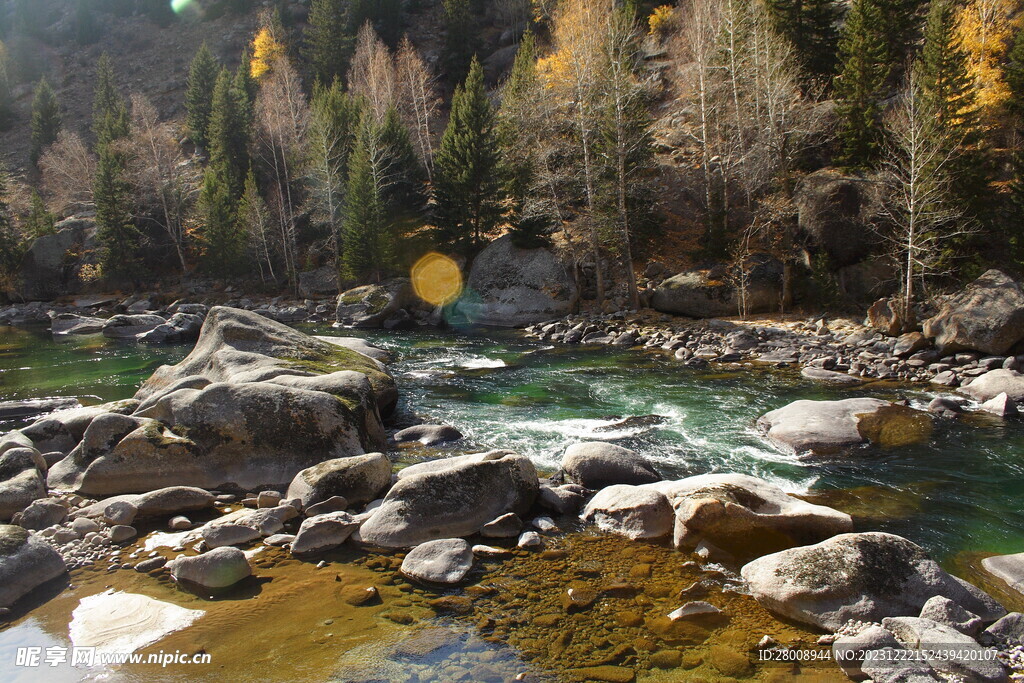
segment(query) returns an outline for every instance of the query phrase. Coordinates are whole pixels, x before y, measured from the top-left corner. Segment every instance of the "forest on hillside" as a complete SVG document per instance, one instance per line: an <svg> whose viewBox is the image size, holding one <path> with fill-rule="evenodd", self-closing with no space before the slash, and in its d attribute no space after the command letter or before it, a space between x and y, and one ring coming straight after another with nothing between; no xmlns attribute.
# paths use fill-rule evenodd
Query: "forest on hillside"
<svg viewBox="0 0 1024 683"><path fill-rule="evenodd" d="M0 276L12 291L28 245L69 216L94 216L96 237L77 258L80 281L129 288L161 278L206 277L281 291L296 287L299 272L329 266L340 289L406 272L416 257L431 249L469 260L490 240L506 231L522 247L550 246L568 255L596 307L615 297L636 309L641 303L640 283L647 260L724 265L724 273L741 291L766 256L781 264L783 303L802 290L816 306L835 303L837 264L827 250L803 249L797 207L805 178L824 169L867 181L878 191L878 207L842 239L869 244L873 258L887 259L904 314L936 288L969 278L992 264L1013 268L1024 259L1024 159L1019 150L1024 117L1024 42L1019 1L997 0L684 0L676 5L614 0L313 0L307 3L179 0L81 0L57 3L16 0L4 4L0 32L0 122L9 133L31 141L29 159L5 176L0 217ZM93 96L91 126L67 125L60 79L36 63L40 44L102 46L111 21L129 21L164 32L194 32L206 22L244 20L255 26L241 55L223 61L204 43L181 72L181 113L161 112L144 87L128 88L118 75L127 67L105 53L88 66ZM30 87L30 115L19 115L16 101Z"/></svg>

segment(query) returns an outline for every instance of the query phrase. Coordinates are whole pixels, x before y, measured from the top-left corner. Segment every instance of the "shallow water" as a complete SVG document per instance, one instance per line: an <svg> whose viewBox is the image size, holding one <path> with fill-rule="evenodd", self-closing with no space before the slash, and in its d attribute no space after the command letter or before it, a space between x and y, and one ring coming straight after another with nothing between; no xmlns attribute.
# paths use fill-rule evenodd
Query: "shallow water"
<svg viewBox="0 0 1024 683"><path fill-rule="evenodd" d="M480 563L466 589L437 592L409 585L396 572L400 557L346 550L329 556L330 566L321 570L274 549L262 552L253 577L235 592L212 602L191 595L166 582L128 570L74 572L70 589L0 631L0 670L6 674L17 645L66 643L69 615L81 598L114 586L208 612L192 627L143 651L204 650L214 655L213 670L127 666L112 674L114 680L212 679L232 676L255 680L510 680L518 674L542 679L577 680L577 669L598 664L632 670L643 680L722 680L719 644L743 654L766 632L787 643L812 643L813 636L801 628L777 622L746 596L718 591L706 599L725 608L731 620L688 635L658 633L658 619L678 605L677 590L693 578L686 556L666 547L580 533L549 541L566 556L518 553L511 559ZM985 417L940 424L927 443L892 450L858 449L829 462L803 463L766 443L753 429L757 416L797 399L875 396L923 404L935 395L926 388L883 383L837 388L815 384L793 372L750 367L686 369L661 352L541 345L508 331L467 334L357 332L305 326L314 334L357 334L391 351L402 396L399 411L454 425L469 437L457 448L510 448L531 456L542 470L553 471L568 444L601 437L650 456L667 477L716 471L748 473L770 479L787 490L851 512L859 530L884 530L904 535L926 547L944 566L1005 596L977 570L982 556L1024 551L1024 425ZM118 344L96 337L56 342L46 332L0 328L0 400L41 396L92 396L91 402L127 397L159 364L177 362L189 349ZM566 614L558 602L568 586L590 581L600 597L586 610ZM340 599L339 585L377 585L382 603L356 608ZM791 680L795 671L739 663L735 677ZM654 652L675 649L684 655L679 667L662 671L653 664ZM635 583L638 591L626 598L600 592L616 576ZM805 670L806 680L844 680L832 668ZM445 450L405 449L403 459L442 456ZM54 671L46 680L78 680L81 671ZM39 671L20 670L14 680L38 680ZM660 416L621 424L629 417Z"/></svg>

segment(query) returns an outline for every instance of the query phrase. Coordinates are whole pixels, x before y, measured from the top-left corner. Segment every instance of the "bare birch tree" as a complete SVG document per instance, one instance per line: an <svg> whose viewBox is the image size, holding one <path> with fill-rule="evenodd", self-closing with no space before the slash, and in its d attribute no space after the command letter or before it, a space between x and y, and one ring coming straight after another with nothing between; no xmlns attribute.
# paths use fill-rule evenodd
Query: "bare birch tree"
<svg viewBox="0 0 1024 683"><path fill-rule="evenodd" d="M42 184L49 208L60 215L93 208L93 181L96 171L97 159L78 134L62 130L59 134L56 142L45 151L41 157L39 163L42 175Z"/></svg>
<svg viewBox="0 0 1024 683"><path fill-rule="evenodd" d="M437 118L440 101L436 93L435 78L406 35L401 42L396 58L397 86L399 111L406 126L412 131L418 155L430 181L433 177L433 155L432 129Z"/></svg>
<svg viewBox="0 0 1024 683"><path fill-rule="evenodd" d="M369 21L362 26L357 36L356 48L348 75L349 92L365 97L370 111L378 122L383 121L388 109L395 105L396 95L396 80L394 60L387 46L378 36Z"/></svg>

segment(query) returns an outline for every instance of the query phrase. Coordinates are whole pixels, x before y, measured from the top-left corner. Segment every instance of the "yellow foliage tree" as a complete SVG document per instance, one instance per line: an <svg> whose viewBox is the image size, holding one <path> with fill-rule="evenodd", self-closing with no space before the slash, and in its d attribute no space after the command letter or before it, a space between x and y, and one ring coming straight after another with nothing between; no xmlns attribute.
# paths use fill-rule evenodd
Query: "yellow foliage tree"
<svg viewBox="0 0 1024 683"><path fill-rule="evenodd" d="M277 39L269 27L263 25L257 33L252 42L252 55L250 63L250 72L252 77L258 80L269 72L277 61L285 54L285 45Z"/></svg>
<svg viewBox="0 0 1024 683"><path fill-rule="evenodd" d="M673 27L675 20L675 7L671 5L662 5L654 9L648 19L649 31L649 35L653 36L659 39L663 39Z"/></svg>
<svg viewBox="0 0 1024 683"><path fill-rule="evenodd" d="M987 120L998 114L1010 94L1000 66L1004 58L1017 22L1015 18L1020 12L1021 0L968 0L958 14L958 36L963 47L969 56L968 68L977 88L977 102Z"/></svg>

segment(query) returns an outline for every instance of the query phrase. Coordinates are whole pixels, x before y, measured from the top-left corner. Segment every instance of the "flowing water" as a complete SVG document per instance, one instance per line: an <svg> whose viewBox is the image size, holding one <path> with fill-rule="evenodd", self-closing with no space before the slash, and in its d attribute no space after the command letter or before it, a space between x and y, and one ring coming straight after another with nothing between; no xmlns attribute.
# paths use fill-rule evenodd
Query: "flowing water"
<svg viewBox="0 0 1024 683"><path fill-rule="evenodd" d="M981 556L1024 551L1024 424L977 416L939 424L927 443L890 450L859 449L827 462L801 462L768 444L753 428L757 416L800 398L833 399L860 396L905 399L920 407L937 394L921 387L878 382L851 388L824 387L789 371L736 366L697 370L685 368L665 353L593 347L543 345L511 332L357 333L394 354L392 369L402 394L399 412L457 426L468 438L457 448L509 448L530 456L544 472L555 471L564 448L577 441L603 439L631 448L651 458L667 477L717 471L748 473L768 479L791 492L850 512L859 530L886 530L916 540L949 569L978 582ZM430 592L401 582L387 556L346 555L342 580L368 583L376 577L382 604L356 608L336 604L338 564L321 572L278 551L267 551L260 599L278 607L271 615L248 607L252 601L224 599L206 603L207 621L167 640L178 646L201 641L221 664L216 674L274 678L263 666L285 667L280 676L305 680L506 680L515 673L573 679L576 668L627 659L643 677L658 677L653 651L681 647L687 677L721 678L724 664L708 664L718 656L704 642L659 633L649 614L672 608L674 591L690 580L681 555L668 548L582 534L551 542L560 549L555 565L524 554L477 572L479 585L502 585L506 590ZM119 344L92 337L55 342L46 331L0 329L0 399L79 395L89 402L124 398L160 364L178 362L190 349ZM0 633L0 671L11 648L44 632L54 642L65 642L67 618L78 599L110 585L184 603L199 600L141 574L95 571L71 577L76 586ZM715 630L710 642L732 642L742 652L768 631L795 643L811 637L805 630L774 622L748 598L724 592L713 600L736 615L728 628ZM621 576L631 577L639 587L626 606L602 599L600 610L560 617L556 598L569 582ZM226 646L223 627L267 630L261 644L278 639L264 656L256 657L248 638ZM443 456L446 450L404 450L408 458ZM124 667L127 677L160 678L145 668ZM780 673L760 668L729 675L769 677ZM332 335L354 333L306 325L303 331ZM590 545L602 548L602 566L585 566L596 561ZM573 654L583 641L589 657Z"/></svg>

